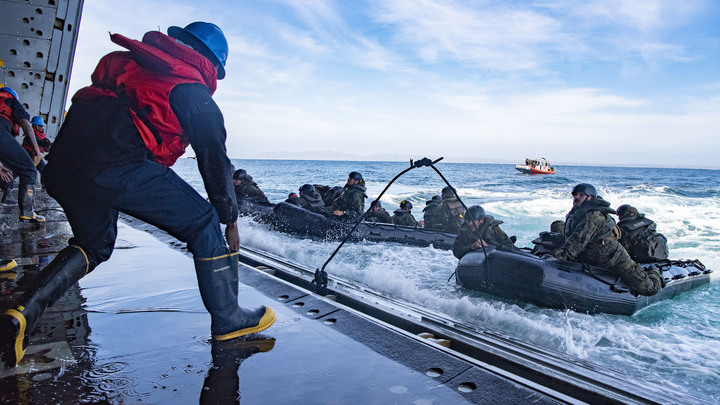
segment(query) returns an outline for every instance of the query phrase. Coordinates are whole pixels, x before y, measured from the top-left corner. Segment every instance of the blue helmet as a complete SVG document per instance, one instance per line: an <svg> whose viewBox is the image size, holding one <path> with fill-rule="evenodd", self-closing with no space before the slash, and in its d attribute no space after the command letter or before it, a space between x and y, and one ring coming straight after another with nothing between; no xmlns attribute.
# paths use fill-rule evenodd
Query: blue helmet
<svg viewBox="0 0 720 405"><path fill-rule="evenodd" d="M181 41L189 45L211 61L219 71L217 77L219 80L225 78L225 71L224 67L227 60L229 47L226 39L221 29L214 24L205 22L194 22L183 28L175 26L168 27L168 35Z"/></svg>
<svg viewBox="0 0 720 405"><path fill-rule="evenodd" d="M18 94L11 88L6 86L4 87L0 87L0 91L4 91L10 93L15 99L19 99Z"/></svg>
<svg viewBox="0 0 720 405"><path fill-rule="evenodd" d="M32 125L45 126L45 122L43 121L42 117L38 116L33 116L30 122Z"/></svg>

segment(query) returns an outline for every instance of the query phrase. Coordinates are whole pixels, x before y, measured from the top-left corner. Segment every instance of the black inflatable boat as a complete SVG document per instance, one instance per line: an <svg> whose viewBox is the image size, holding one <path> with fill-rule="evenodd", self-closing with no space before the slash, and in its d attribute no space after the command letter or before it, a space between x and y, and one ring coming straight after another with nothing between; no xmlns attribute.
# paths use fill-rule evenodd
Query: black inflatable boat
<svg viewBox="0 0 720 405"><path fill-rule="evenodd" d="M341 240L353 229L354 222L340 219L331 215L326 215L310 211L293 204L282 202L269 206L246 201L242 201L239 205L241 214L250 216L259 221L270 223L277 229L286 233L309 236L329 240ZM432 246L439 249L450 250L457 235L435 230L390 224L363 222L357 227L348 240L355 241L367 240L377 242L392 242L421 247Z"/></svg>
<svg viewBox="0 0 720 405"><path fill-rule="evenodd" d="M485 251L479 250L466 254L459 262L457 269L457 281L465 288L486 292L499 297L516 300L544 307L572 310L591 314L600 313L631 315L637 311L653 303L672 298L684 292L710 281L710 270L697 260L687 261L671 260L650 264L640 264L644 266L654 266L661 269L666 285L658 294L649 297L633 295L616 274L604 268L560 260L554 257L540 258L525 250L514 248L507 249L488 246Z"/></svg>

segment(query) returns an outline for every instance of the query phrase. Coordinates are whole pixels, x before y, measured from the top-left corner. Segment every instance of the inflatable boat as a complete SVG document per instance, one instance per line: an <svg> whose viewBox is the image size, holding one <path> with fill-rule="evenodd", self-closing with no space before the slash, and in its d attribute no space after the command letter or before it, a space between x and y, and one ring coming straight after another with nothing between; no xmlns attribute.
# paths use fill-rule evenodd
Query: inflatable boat
<svg viewBox="0 0 720 405"><path fill-rule="evenodd" d="M256 222L265 223L272 223L274 220L274 213L273 211L275 204L256 202L249 199L242 199L237 201L238 205L239 215L253 218Z"/></svg>
<svg viewBox="0 0 720 405"><path fill-rule="evenodd" d="M238 205L241 214L250 216L259 221L272 224L275 229L287 233L308 236L328 240L342 240L352 229L356 223L330 215L310 211L296 205L285 202L281 202L271 206L256 204L248 201L244 201ZM357 241L365 240L377 242L389 242L421 247L432 246L439 249L448 250L452 248L456 235L436 230L381 223L362 222L352 234L348 240Z"/></svg>
<svg viewBox="0 0 720 405"><path fill-rule="evenodd" d="M670 260L649 264L640 264L644 267L653 266L661 270L666 286L654 296L634 296L617 274L605 268L592 266L575 262L570 262L547 256L541 258L523 249L513 248L503 248L488 246L484 252L480 250L468 253L460 260L456 270L457 282L465 288L485 292L496 296L550 308L567 309L590 314L603 313L623 315L631 315L649 305L662 300L670 299L684 292L709 282L712 270L706 269L704 265L696 260L686 261Z"/></svg>

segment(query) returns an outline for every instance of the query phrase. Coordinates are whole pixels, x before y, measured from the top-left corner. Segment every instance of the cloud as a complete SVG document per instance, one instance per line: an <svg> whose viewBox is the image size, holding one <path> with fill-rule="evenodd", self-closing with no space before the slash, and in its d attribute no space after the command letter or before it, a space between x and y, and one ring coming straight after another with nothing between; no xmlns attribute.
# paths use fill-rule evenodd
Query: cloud
<svg viewBox="0 0 720 405"><path fill-rule="evenodd" d="M225 115L229 136L228 149L234 158L288 152L326 151L331 158L341 152L356 155L423 155L429 153L485 160L515 160L542 152L555 162L628 163L645 161L682 162L674 152L685 152L691 164L715 161L720 98L716 64L718 53L717 5L703 1L539 0L513 3L463 0L402 0L229 2L206 0L201 7L192 1L128 1L121 4L109 2L85 2L70 92L89 83L90 72L103 54L120 48L109 42L108 30L139 39L146 30L204 20L214 21L224 29L231 48L226 79L220 82L215 98ZM616 153L621 141L643 152L638 155Z"/></svg>
<svg viewBox="0 0 720 405"><path fill-rule="evenodd" d="M600 60L619 61L631 58L645 59L651 63L660 58L678 61L691 61L682 45L670 42L672 29L688 23L690 19L700 13L705 2L701 1L678 2L654 0L624 1L616 0L584 2L559 0L517 3L425 0L402 0L389 2L378 0L373 2L373 17L377 22L391 26L395 44L398 48L409 47L421 61L432 64L452 63L469 64L479 68L496 71L541 71L558 58L588 62Z"/></svg>
<svg viewBox="0 0 720 405"><path fill-rule="evenodd" d="M542 56L536 50L537 46L555 43L560 36L557 31L559 26L554 19L529 10L500 7L487 7L487 3L482 3L482 7L472 7L466 4L450 1L416 0L392 1L374 1L374 18L380 23L392 26L397 46L410 45L422 60L429 63L441 63L448 60L471 64L488 69L509 70L530 69L535 67L541 62Z"/></svg>

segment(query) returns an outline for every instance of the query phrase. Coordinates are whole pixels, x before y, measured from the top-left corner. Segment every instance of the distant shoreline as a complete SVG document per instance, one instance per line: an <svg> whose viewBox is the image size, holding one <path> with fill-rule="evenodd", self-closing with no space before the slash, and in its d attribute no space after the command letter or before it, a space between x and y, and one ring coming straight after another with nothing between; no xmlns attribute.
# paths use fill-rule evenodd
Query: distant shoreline
<svg viewBox="0 0 720 405"><path fill-rule="evenodd" d="M684 166L673 166L661 167L646 165L616 165L596 163L587 164L579 163L552 163L552 167L610 167L615 168L646 169L673 170L671 169L694 170L710 170L715 171L720 170L720 167ZM231 157L230 160L287 161L320 161L343 162L357 162L380 163L408 163L409 159L405 160L387 159L372 159L368 158L364 159L360 158L354 159L347 158L339 159L324 159L302 158L273 158L269 157L251 158L245 158ZM516 162L498 161L460 161L449 158L441 161L439 164L475 164L498 165L514 165L524 163L521 161ZM185 158L195 159L195 156L188 156ZM419 160L421 157L413 160Z"/></svg>

